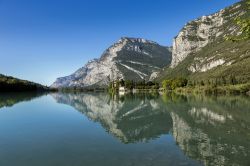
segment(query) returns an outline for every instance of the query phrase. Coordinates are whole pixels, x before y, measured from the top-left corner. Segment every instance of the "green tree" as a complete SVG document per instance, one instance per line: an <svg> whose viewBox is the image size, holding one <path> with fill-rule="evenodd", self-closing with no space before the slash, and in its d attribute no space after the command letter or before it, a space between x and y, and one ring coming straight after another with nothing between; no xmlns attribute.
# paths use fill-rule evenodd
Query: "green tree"
<svg viewBox="0 0 250 166"><path fill-rule="evenodd" d="M172 90L172 81L170 80L164 80L162 83L163 88L166 90Z"/></svg>
<svg viewBox="0 0 250 166"><path fill-rule="evenodd" d="M229 77L230 83L232 85L236 85L237 83L236 77L234 75L230 75L230 79Z"/></svg>
<svg viewBox="0 0 250 166"><path fill-rule="evenodd" d="M124 87L125 86L125 82L122 78L119 83L120 83L120 86Z"/></svg>

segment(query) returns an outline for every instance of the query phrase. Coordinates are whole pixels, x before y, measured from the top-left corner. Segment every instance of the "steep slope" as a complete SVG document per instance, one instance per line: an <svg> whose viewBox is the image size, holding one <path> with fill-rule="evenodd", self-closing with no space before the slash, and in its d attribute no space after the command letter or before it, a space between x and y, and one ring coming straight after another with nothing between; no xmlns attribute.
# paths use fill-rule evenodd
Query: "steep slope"
<svg viewBox="0 0 250 166"><path fill-rule="evenodd" d="M235 75L237 79L243 82L250 80L250 41L233 42L224 40L226 36L235 35L240 35L240 31L235 22L235 18L240 17L250 18L250 13L247 7L246 1L242 1L209 16L204 16L188 23L185 26L174 40L173 45L173 56L170 68L165 68L161 73L158 79L161 80L167 78L179 77L181 76L188 77L195 80L219 78L224 77L226 78Z"/></svg>
<svg viewBox="0 0 250 166"><path fill-rule="evenodd" d="M53 87L83 87L96 85L99 86L107 85L110 81L123 78L123 79L140 80L149 80L152 74L152 76L163 67L170 64L171 60L171 49L167 47L161 46L154 42L148 40L136 38L122 38L106 50L99 59L95 59L89 62L82 68L78 70L70 76L59 78L50 86Z"/></svg>

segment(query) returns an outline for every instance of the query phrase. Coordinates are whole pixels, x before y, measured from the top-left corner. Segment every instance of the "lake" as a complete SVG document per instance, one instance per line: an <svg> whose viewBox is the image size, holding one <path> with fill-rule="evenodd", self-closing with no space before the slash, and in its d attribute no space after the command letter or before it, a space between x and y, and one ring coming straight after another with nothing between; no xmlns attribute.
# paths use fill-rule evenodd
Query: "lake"
<svg viewBox="0 0 250 166"><path fill-rule="evenodd" d="M250 98L243 96L214 96L206 97L201 95L193 96L187 96L171 94L145 94L111 95L104 93L51 93L47 94L27 93L5 93L0 95L0 166L7 166L129 166L204 165L250 165Z"/></svg>

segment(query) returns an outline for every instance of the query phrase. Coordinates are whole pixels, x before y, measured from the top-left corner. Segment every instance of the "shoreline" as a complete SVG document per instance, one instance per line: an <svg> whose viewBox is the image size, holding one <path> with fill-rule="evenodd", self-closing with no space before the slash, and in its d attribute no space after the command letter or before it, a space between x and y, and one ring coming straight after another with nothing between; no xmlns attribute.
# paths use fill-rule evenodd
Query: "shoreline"
<svg viewBox="0 0 250 166"><path fill-rule="evenodd" d="M175 88L177 89L173 90L175 93L190 94L199 94L216 95L245 95L250 96L250 83L245 83L247 84L228 85L225 85L213 87L214 86L203 86L187 87Z"/></svg>

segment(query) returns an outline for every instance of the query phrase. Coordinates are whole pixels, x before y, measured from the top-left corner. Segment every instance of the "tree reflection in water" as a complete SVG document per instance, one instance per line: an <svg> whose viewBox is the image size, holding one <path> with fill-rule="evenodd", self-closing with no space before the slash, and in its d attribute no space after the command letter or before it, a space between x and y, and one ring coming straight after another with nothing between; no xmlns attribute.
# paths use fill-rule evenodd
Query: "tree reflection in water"
<svg viewBox="0 0 250 166"><path fill-rule="evenodd" d="M186 96L171 94L164 94L160 96L157 94L129 94L121 96L111 96L105 93L97 94L69 93L57 93L52 95L57 102L70 105L85 115L90 119L101 124L106 131L116 137L124 143L146 142L150 140L155 139L164 134L171 133L176 142L186 155L197 160L201 161L206 165L248 165L250 161L247 157L250 153L250 102L249 98L240 96L213 96L209 97L205 96Z"/></svg>

